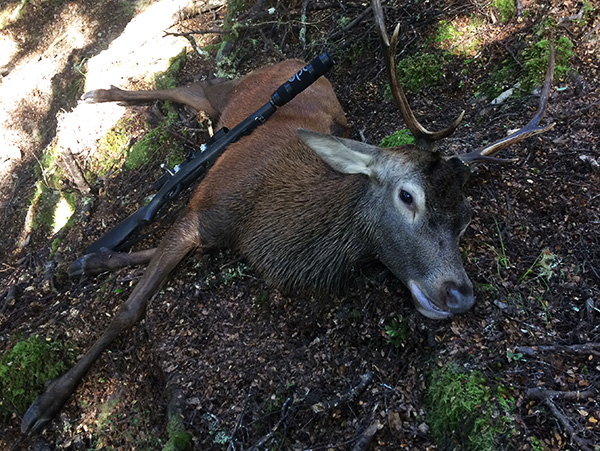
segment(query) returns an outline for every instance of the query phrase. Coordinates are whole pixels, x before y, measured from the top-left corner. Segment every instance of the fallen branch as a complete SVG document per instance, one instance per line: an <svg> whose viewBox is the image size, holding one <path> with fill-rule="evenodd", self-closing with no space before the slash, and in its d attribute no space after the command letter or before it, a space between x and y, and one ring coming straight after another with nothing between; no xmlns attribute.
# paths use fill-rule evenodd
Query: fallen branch
<svg viewBox="0 0 600 451"><path fill-rule="evenodd" d="M60 153L59 164L65 173L70 179L82 195L90 195L93 191L86 179L70 148L61 148Z"/></svg>
<svg viewBox="0 0 600 451"><path fill-rule="evenodd" d="M189 32L175 33L169 32L165 32L164 36L182 37L186 38L195 52L201 57L206 57L207 53L199 47L193 35L194 34L222 33L221 30L208 31Z"/></svg>
<svg viewBox="0 0 600 451"><path fill-rule="evenodd" d="M368 6L367 8L362 11L359 15L344 27L336 31L329 36L328 40L333 40L344 34L357 25L367 16L372 13L372 6Z"/></svg>
<svg viewBox="0 0 600 451"><path fill-rule="evenodd" d="M4 313L8 307L13 305L16 303L18 294L18 287L16 283L12 283L8 288L4 294L0 298L5 296L5 300L0 310L0 314Z"/></svg>
<svg viewBox="0 0 600 451"><path fill-rule="evenodd" d="M374 439L375 435L379 429L380 422L376 419L372 424L367 427L356 442L351 451L363 451L368 449Z"/></svg>
<svg viewBox="0 0 600 451"><path fill-rule="evenodd" d="M582 392L576 391L563 392L543 389L539 388L527 389L527 395L532 399L542 401L549 409L563 429L566 432L582 451L592 451L592 445L586 440L578 435L577 431L555 403L553 400L559 398L569 400L578 400L584 397L595 395L595 389L589 389Z"/></svg>
<svg viewBox="0 0 600 451"><path fill-rule="evenodd" d="M312 408L315 413L323 412L335 408L352 400L362 393L367 387L373 379L373 372L368 372L362 376L358 384L340 396L321 402L316 403L312 405Z"/></svg>
<svg viewBox="0 0 600 451"><path fill-rule="evenodd" d="M535 355L537 353L562 353L569 352L579 354L587 354L600 355L600 343L584 343L586 344L570 345L543 345L527 347L521 346L517 347L515 351L516 353L520 353L524 355L531 356Z"/></svg>
<svg viewBox="0 0 600 451"><path fill-rule="evenodd" d="M290 409L288 409L290 402L292 402L292 398L288 397L285 401L282 407L280 417L278 421L269 432L265 435L254 445L250 449L250 451L254 451L258 449L262 449L267 442L272 439L274 435L284 423L287 419L290 413Z"/></svg>
<svg viewBox="0 0 600 451"><path fill-rule="evenodd" d="M549 398L555 399L556 398L573 401L577 401L589 397L595 397L597 391L593 388L589 388L585 390L581 391L561 391L549 390L537 387L535 388L528 389L526 393L529 398L534 400L543 401Z"/></svg>

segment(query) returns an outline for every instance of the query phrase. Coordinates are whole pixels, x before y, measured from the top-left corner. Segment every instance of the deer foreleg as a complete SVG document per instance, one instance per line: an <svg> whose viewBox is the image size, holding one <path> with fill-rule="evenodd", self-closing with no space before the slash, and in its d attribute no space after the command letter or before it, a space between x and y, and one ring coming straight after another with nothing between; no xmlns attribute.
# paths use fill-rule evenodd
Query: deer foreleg
<svg viewBox="0 0 600 451"><path fill-rule="evenodd" d="M173 268L179 263L188 252L199 245L198 229L195 222L185 218L181 219L172 227L156 250L152 259L142 278L103 334L86 353L71 369L48 385L46 391L36 399L24 415L21 426L23 432L28 434L40 432L48 421L56 414L100 355L120 333L130 328L144 317L148 301L154 295Z"/></svg>
<svg viewBox="0 0 600 451"><path fill-rule="evenodd" d="M124 252L117 252L104 248L99 252L87 254L74 261L69 267L68 273L70 277L85 275L91 276L99 274L106 271L114 271L123 267L148 264L156 252L156 248L149 249L130 253Z"/></svg>

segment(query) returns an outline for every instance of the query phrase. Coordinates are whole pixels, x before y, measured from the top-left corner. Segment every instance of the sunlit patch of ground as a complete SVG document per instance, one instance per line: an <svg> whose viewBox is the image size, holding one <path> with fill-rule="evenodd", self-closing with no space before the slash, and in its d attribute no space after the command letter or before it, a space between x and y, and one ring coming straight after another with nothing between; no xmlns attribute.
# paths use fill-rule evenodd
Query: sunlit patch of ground
<svg viewBox="0 0 600 451"><path fill-rule="evenodd" d="M189 4L189 0L160 0L147 7L130 21L121 34L109 44L107 48L91 58L79 58L77 52L97 44L106 31L83 13L76 3L65 3L60 15L69 18L60 22L68 25L55 32L51 39L39 44L37 49L15 60L21 46L4 30L0 30L0 68L4 69L0 83L0 168L0 205L6 206L14 194L15 180L23 163L34 163L39 159L44 146L55 141L60 149L70 149L71 153L89 156L98 140L123 116L125 109L117 105L105 104L95 105L80 103L71 109L57 112L57 130L48 130L46 123L52 104L69 95L57 82L57 77L72 70L79 79L84 91L113 85L132 89L132 81L136 81L136 87L150 87L151 80L147 76L166 69L170 58L179 53L188 42L181 38L164 36L164 31L178 23L182 9ZM27 224L23 224L22 239L27 235Z"/></svg>

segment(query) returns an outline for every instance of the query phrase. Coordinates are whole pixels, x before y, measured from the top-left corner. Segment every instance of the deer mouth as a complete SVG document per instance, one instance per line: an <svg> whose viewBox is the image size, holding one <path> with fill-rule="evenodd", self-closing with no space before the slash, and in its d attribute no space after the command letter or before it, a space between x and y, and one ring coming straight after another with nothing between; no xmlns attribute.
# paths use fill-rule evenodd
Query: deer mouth
<svg viewBox="0 0 600 451"><path fill-rule="evenodd" d="M423 315L431 319L438 320L445 319L453 315L450 311L443 310L436 306L434 302L429 299L419 288L415 282L409 282L409 288L413 297L414 302L418 311Z"/></svg>

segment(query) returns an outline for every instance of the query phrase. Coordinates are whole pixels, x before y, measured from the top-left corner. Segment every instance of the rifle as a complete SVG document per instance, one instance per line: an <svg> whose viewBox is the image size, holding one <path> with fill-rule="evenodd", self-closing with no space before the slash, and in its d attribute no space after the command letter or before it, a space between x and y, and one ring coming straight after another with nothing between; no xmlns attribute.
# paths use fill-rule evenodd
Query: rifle
<svg viewBox="0 0 600 451"><path fill-rule="evenodd" d="M149 203L139 209L87 247L85 254L98 252L103 248L114 250L125 250L128 246L127 239L135 232L153 220L160 208L165 204L173 199L185 189L203 177L221 154L225 151L228 145L251 133L254 129L263 124L277 109L290 101L328 71L333 66L334 61L326 52L314 59L273 92L270 100L232 129L224 127L217 131L207 143L201 145L197 151L189 154L184 161L168 172L155 182L154 187L158 191Z"/></svg>

